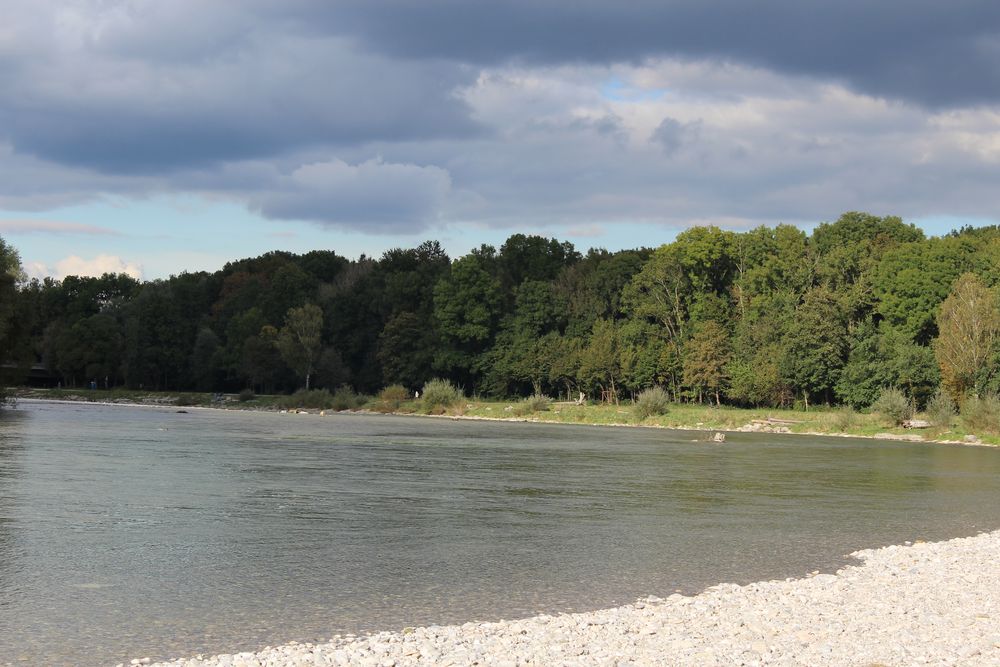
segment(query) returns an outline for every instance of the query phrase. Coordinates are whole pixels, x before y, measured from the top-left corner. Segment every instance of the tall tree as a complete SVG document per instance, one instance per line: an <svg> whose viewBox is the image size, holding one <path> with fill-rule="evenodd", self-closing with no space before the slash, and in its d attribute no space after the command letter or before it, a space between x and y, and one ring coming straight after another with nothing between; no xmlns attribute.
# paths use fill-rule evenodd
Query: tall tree
<svg viewBox="0 0 1000 667"><path fill-rule="evenodd" d="M0 237L0 404L6 402L6 385L20 379L30 361L27 351L26 337L28 332L28 324L20 310L18 295L18 284L23 281L24 276L17 251Z"/></svg>
<svg viewBox="0 0 1000 667"><path fill-rule="evenodd" d="M807 409L811 399L819 398L829 403L833 400L835 387L846 359L848 349L847 326L845 314L834 293L824 286L808 291L796 312L785 341L784 373L802 398Z"/></svg>
<svg viewBox="0 0 1000 667"><path fill-rule="evenodd" d="M696 390L700 403L704 393L714 394L717 405L721 405L720 392L727 379L726 368L730 358L730 346L726 330L713 319L704 323L695 333L685 346L683 366L683 376L685 384Z"/></svg>
<svg viewBox="0 0 1000 667"><path fill-rule="evenodd" d="M463 384L477 380L476 363L480 355L490 347L500 319L502 301L499 281L490 274L489 266L493 259L492 254L487 250L481 253L474 252L455 261L451 266L450 272L437 283L434 292L434 316L443 343L435 359L435 365L440 371L452 374Z"/></svg>
<svg viewBox="0 0 1000 667"><path fill-rule="evenodd" d="M940 367L943 384L956 402L962 401L968 391L981 388L995 370L990 362L994 353L1000 331L1000 314L996 295L974 274L966 273L959 277L948 296L943 302L937 319L939 335L933 347Z"/></svg>
<svg viewBox="0 0 1000 667"><path fill-rule="evenodd" d="M304 378L306 391L310 389L311 379L322 351L322 339L323 313L319 307L313 304L307 304L301 307L288 309L285 319L285 323L277 337L277 345L283 359L300 377Z"/></svg>

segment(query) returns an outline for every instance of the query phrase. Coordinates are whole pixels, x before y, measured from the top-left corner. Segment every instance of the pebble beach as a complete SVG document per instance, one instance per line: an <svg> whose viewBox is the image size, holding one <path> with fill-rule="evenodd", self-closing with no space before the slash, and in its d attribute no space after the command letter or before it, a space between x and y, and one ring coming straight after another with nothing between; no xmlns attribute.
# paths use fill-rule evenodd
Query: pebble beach
<svg viewBox="0 0 1000 667"><path fill-rule="evenodd" d="M629 605L583 613L535 616L527 619L412 628L360 637L338 636L322 644L292 643L255 652L192 657L156 663L142 657L130 662L161 667L283 667L349 665L380 667L471 665L745 665L837 665L871 667L911 665L1000 665L1000 531L941 542L894 546L855 552L858 562L832 574L814 574L798 579L759 582L746 585L720 584L693 596L649 597Z"/></svg>

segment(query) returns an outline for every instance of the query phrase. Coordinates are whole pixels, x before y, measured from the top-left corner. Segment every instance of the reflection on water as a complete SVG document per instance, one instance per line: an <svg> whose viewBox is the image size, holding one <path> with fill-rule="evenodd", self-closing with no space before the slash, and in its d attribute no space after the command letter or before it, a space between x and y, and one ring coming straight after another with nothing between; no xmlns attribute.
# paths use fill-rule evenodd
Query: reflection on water
<svg viewBox="0 0 1000 667"><path fill-rule="evenodd" d="M835 569L850 550L918 538L938 539L1000 527L1000 450L754 434L731 434L724 446L693 441L692 433L348 415L326 417L49 404L22 402L20 409L0 415L0 665L111 664L139 656L164 657L255 648L269 643L324 638L336 633L610 606L645 595L697 590L713 583L796 576L814 569Z"/></svg>

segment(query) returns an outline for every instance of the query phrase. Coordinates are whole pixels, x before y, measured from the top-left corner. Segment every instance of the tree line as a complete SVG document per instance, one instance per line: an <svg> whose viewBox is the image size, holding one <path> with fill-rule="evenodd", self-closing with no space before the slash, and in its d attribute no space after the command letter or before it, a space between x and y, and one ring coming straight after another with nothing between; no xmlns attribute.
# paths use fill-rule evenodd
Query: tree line
<svg viewBox="0 0 1000 667"><path fill-rule="evenodd" d="M736 233L709 226L690 228L656 249L578 251L571 243L515 233L498 249L486 244L453 261L435 241L353 261L324 249L301 254L276 252L228 263L220 271L185 273L143 283L123 274L26 281L20 272L16 251L0 239L0 349L7 373L41 362L68 388L90 385L167 390L289 392L304 386L334 388L347 384L366 394L396 383L415 390L432 378L448 379L469 393L500 397L542 394L619 401L656 385L676 400L752 406L839 404L865 408L887 387L899 388L919 407L941 386L955 397L1000 389L997 286L1000 281L1000 228L966 228L933 238L897 217L851 212L808 233L784 223Z"/></svg>

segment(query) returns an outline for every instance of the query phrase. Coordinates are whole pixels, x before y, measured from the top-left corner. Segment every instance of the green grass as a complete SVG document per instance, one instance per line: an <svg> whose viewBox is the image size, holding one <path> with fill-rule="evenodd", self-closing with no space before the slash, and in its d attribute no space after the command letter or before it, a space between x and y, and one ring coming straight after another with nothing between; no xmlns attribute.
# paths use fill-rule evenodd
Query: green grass
<svg viewBox="0 0 1000 667"><path fill-rule="evenodd" d="M1000 433L973 428L960 416L956 416L951 426L912 430L890 425L882 415L856 412L837 407L802 410L765 408L755 409L672 403L665 414L641 419L641 426L673 428L695 428L707 430L735 430L756 420L772 418L793 421L786 426L793 433L845 434L870 437L879 434L921 436L926 440L962 441L967 435L975 435L985 444L1000 445ZM545 410L525 412L525 401L516 400L504 401L465 399L447 411L446 415L539 422L600 425L636 425L640 423L630 402L623 402L619 405L593 404L578 406L572 403L554 402ZM279 410L289 397L280 395L258 395L249 401L239 402L237 394L227 394L223 403L214 403L212 394L191 392L155 392L120 389L105 390L41 389L22 388L13 392L16 397L101 402L121 402L172 406L181 405L257 410ZM400 400L393 412L403 414L424 412L422 401ZM376 397L356 407L363 410L386 411ZM926 418L921 413L915 418Z"/></svg>

